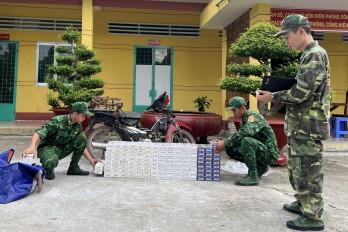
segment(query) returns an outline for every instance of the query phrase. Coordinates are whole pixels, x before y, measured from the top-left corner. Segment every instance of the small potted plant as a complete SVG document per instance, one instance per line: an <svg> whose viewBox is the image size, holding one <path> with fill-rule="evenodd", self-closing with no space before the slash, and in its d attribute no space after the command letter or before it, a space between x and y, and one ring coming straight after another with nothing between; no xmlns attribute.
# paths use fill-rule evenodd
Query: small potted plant
<svg viewBox="0 0 348 232"><path fill-rule="evenodd" d="M54 50L59 54L55 56L56 63L48 67L48 69L52 75L47 77L46 81L50 90L51 90L46 96L46 102L52 107L51 111L55 112L66 108L67 113L70 112L71 105L76 102L90 102L93 96L99 96L104 93L103 89L104 83L102 79L95 77L97 73L101 72L102 68L100 64L100 61L94 58L94 51L79 43L80 39L80 33L72 27L67 27L65 31L60 36L61 39L69 43L71 46L59 46ZM56 115L63 113L55 113Z"/></svg>
<svg viewBox="0 0 348 232"><path fill-rule="evenodd" d="M194 102L192 103L196 103L195 108L198 108L198 111L201 112L205 112L205 110L209 108L210 104L211 101L212 103L212 100L211 99L207 99L207 96L201 96L203 97L198 97L192 101Z"/></svg>

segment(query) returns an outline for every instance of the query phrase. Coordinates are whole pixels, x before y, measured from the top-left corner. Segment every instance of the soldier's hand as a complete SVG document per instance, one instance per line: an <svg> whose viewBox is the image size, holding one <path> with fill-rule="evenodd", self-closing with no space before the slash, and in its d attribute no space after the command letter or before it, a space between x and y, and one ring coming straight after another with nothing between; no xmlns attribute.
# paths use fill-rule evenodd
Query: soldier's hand
<svg viewBox="0 0 348 232"><path fill-rule="evenodd" d="M265 103L272 102L272 93L268 91L257 90L256 92L256 96L257 100L261 101Z"/></svg>
<svg viewBox="0 0 348 232"><path fill-rule="evenodd" d="M98 159L94 159L90 162L93 167L94 170L96 163L98 163Z"/></svg>
<svg viewBox="0 0 348 232"><path fill-rule="evenodd" d="M35 157L35 148L29 147L27 148L21 153L23 158L24 157L25 157L29 154L33 154L33 157Z"/></svg>
<svg viewBox="0 0 348 232"><path fill-rule="evenodd" d="M217 144L219 140L218 139L214 139L208 142L212 144Z"/></svg>
<svg viewBox="0 0 348 232"><path fill-rule="evenodd" d="M216 153L220 153L225 147L225 145L224 140L218 140L216 144L216 147L214 151Z"/></svg>

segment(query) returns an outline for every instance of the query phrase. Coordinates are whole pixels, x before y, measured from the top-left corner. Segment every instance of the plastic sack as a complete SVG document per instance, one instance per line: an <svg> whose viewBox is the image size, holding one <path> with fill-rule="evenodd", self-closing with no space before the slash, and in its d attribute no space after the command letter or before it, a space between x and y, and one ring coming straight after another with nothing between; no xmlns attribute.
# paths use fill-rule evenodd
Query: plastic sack
<svg viewBox="0 0 348 232"><path fill-rule="evenodd" d="M248 174L248 170L247 166L243 163L238 161L232 160L228 160L221 168L222 170L227 171L232 173L241 174Z"/></svg>
<svg viewBox="0 0 348 232"><path fill-rule="evenodd" d="M15 150L11 149L0 154L0 203L5 204L22 198L28 195L37 189L40 192L42 188L43 179L45 172L41 166L37 165L32 165L16 162L18 163L10 163L14 151ZM33 186L35 179L37 183L36 186Z"/></svg>
<svg viewBox="0 0 348 232"><path fill-rule="evenodd" d="M222 170L227 171L232 173L241 174L248 174L248 168L245 163L238 161L232 160L228 160L221 168ZM266 173L261 176L268 176L273 173L271 168Z"/></svg>

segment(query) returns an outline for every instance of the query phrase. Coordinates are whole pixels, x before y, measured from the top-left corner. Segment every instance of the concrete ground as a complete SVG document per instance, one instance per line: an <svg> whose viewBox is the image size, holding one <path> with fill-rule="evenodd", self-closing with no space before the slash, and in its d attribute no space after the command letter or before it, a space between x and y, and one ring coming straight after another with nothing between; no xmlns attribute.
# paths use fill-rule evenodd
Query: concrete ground
<svg viewBox="0 0 348 232"><path fill-rule="evenodd" d="M187 181L110 178L99 177L92 174L88 176L67 176L66 171L70 161L70 156L61 161L55 171L57 179L50 181L46 179L41 193L35 193L17 201L0 206L0 231L162 231L186 231L190 232L213 231L265 231L270 232L293 231L285 227L285 221L297 218L294 214L282 210L282 205L294 200L293 196L294 192L289 184L286 167L272 167L273 174L262 178L259 186L247 187L235 186L234 182L244 176L221 171L222 180L217 182L201 181ZM324 211L325 231L332 231L339 232L348 231L348 187L347 183L348 163L347 153L327 151L324 160L324 198L325 202ZM0 135L0 152L12 148L16 151L13 162L20 160L20 154L30 143L30 136ZM79 163L83 169L92 171L92 168L83 157ZM227 154L222 154L222 166L228 159Z"/></svg>

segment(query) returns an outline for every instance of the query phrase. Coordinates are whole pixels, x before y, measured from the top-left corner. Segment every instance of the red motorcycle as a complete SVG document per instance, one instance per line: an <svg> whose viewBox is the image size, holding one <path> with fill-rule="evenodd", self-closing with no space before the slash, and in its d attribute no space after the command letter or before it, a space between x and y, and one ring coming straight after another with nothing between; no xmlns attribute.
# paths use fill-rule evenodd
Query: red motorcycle
<svg viewBox="0 0 348 232"><path fill-rule="evenodd" d="M171 110L166 107L169 102L169 99L165 92L157 98L156 98L153 104L146 109L155 112L161 112L162 116L157 118L155 124L150 128L141 128L140 123L140 117L135 117L125 113L122 109L123 104L121 98L113 98L111 103L107 104L117 108L114 110L108 110L92 109L94 115L91 119L89 124L85 131L85 135L89 133L87 144L87 148L94 157L99 159L103 159L106 145L109 141L130 141L141 142L147 140L154 142L181 143L196 143L195 140L189 131L191 130L188 126L181 122L177 122L174 115ZM94 129L90 133L91 129L98 123L102 123L103 125Z"/></svg>

